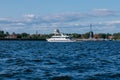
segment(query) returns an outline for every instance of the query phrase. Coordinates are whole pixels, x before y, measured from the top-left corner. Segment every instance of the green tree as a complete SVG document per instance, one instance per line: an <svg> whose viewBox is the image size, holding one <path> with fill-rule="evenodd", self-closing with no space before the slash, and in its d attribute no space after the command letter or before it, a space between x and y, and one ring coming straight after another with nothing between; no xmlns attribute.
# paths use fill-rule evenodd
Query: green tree
<svg viewBox="0 0 120 80"><path fill-rule="evenodd" d="M120 33L115 33L113 34L114 38L115 39L120 39Z"/></svg>
<svg viewBox="0 0 120 80"><path fill-rule="evenodd" d="M0 31L0 38L4 38L5 36L4 31Z"/></svg>
<svg viewBox="0 0 120 80"><path fill-rule="evenodd" d="M88 32L84 34L83 33L82 37L88 39L90 35L90 32Z"/></svg>
<svg viewBox="0 0 120 80"><path fill-rule="evenodd" d="M72 36L73 34L73 38L81 38L81 34L73 33Z"/></svg>
<svg viewBox="0 0 120 80"><path fill-rule="evenodd" d="M25 38L25 39L29 38L30 34L24 33L22 33L21 36L21 38Z"/></svg>
<svg viewBox="0 0 120 80"><path fill-rule="evenodd" d="M5 36L9 36L10 35L8 31L7 33L6 31Z"/></svg>
<svg viewBox="0 0 120 80"><path fill-rule="evenodd" d="M98 34L99 38L101 38L105 39L106 38L106 34L105 33L102 33Z"/></svg>
<svg viewBox="0 0 120 80"><path fill-rule="evenodd" d="M21 34L16 34L17 36L17 38L21 39L22 38Z"/></svg>

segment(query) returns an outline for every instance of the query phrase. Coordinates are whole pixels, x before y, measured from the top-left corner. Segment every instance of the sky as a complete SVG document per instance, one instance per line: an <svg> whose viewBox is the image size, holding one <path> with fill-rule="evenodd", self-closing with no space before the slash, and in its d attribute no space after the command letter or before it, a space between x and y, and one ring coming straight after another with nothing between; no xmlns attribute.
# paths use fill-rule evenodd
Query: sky
<svg viewBox="0 0 120 80"><path fill-rule="evenodd" d="M17 33L22 33L24 32L32 34L36 33L36 31L41 34L45 34L52 33L54 29L58 29L63 33L85 33L90 31L90 25L92 25L92 29L94 33L116 33L120 32L120 4L119 6L120 0L0 0L0 30L3 30L10 33L14 32Z"/></svg>

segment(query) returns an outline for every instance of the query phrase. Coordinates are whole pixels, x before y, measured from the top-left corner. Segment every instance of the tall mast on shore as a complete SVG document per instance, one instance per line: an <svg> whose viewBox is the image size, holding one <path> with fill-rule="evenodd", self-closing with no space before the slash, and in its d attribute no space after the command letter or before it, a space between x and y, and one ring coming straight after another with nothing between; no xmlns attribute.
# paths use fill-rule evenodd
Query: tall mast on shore
<svg viewBox="0 0 120 80"><path fill-rule="evenodd" d="M90 24L90 32L89 39L93 39L93 33L92 28L92 24Z"/></svg>
<svg viewBox="0 0 120 80"><path fill-rule="evenodd" d="M36 35L38 35L38 31L36 29Z"/></svg>

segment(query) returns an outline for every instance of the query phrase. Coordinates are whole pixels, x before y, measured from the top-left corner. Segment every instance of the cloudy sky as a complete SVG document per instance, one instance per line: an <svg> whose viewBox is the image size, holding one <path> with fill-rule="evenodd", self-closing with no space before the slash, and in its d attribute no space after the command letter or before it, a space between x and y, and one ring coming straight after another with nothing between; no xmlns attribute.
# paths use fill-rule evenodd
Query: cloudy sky
<svg viewBox="0 0 120 80"><path fill-rule="evenodd" d="M24 32L31 33L31 34L36 32L37 31L40 33L52 33L55 28L61 29L60 30L61 32L66 33L85 33L89 31L90 29L90 24L92 24L92 28L95 33L111 33L120 32L120 0L0 0L0 30L2 30L7 31L11 33L13 32L20 33Z"/></svg>

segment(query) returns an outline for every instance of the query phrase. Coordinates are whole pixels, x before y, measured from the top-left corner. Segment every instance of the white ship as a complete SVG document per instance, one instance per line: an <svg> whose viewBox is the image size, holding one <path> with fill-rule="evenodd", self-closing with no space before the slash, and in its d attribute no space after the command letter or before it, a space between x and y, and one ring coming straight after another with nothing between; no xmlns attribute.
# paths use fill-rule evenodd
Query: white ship
<svg viewBox="0 0 120 80"><path fill-rule="evenodd" d="M54 35L50 38L46 40L49 42L75 42L75 40L73 40L70 36L62 34L63 33L60 33L58 29L55 29L54 31Z"/></svg>

